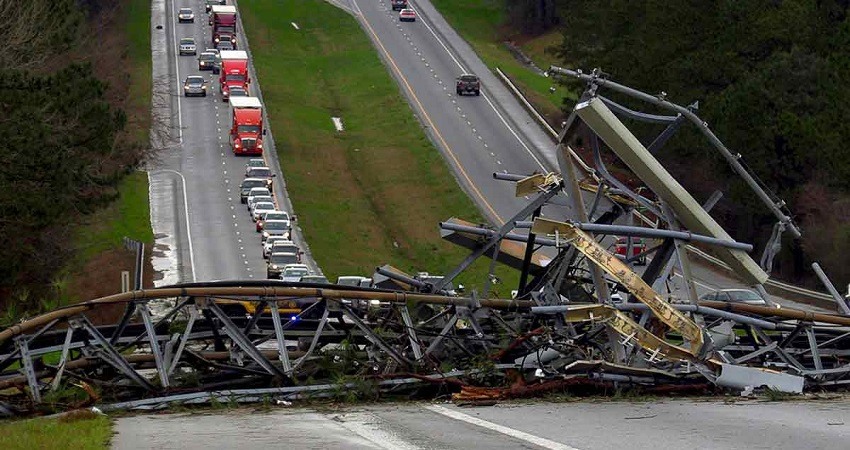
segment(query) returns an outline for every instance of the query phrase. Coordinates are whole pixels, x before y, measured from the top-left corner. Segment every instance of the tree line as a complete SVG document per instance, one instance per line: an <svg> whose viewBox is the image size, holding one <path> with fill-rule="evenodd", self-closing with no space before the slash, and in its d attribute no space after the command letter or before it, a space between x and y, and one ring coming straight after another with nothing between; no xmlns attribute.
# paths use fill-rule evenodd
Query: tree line
<svg viewBox="0 0 850 450"><path fill-rule="evenodd" d="M0 0L0 41L4 42L4 50L0 54L0 103L4 112L0 117L0 149L4 162L0 170L0 299L6 300L20 292L38 293L48 285L52 275L64 264L74 241L68 230L83 217L107 204L117 196L116 187L121 178L141 160L144 150L116 139L127 121L124 112L109 103L105 97L107 85L96 77L90 64L76 64L68 53L93 43L87 40L88 13L93 9L114 6L118 0L88 0L79 4L76 0Z"/></svg>
<svg viewBox="0 0 850 450"><path fill-rule="evenodd" d="M563 66L587 70L599 67L615 81L652 93L666 92L670 100L685 106L699 100L698 112L727 146L743 156L743 160L770 190L786 201L805 234L799 243L786 239L776 272L794 280L804 275L811 261L820 260L835 281L850 282L850 269L846 256L850 251L850 152L846 143L850 140L850 72L848 0L507 0L506 10L513 26L531 35L558 29L564 40L554 51ZM715 188L726 194L715 214L739 240L755 242L759 253L775 220L694 129L686 126L658 155L689 189L705 199ZM661 130L629 123L645 143ZM647 110L645 106L615 96L616 100Z"/></svg>

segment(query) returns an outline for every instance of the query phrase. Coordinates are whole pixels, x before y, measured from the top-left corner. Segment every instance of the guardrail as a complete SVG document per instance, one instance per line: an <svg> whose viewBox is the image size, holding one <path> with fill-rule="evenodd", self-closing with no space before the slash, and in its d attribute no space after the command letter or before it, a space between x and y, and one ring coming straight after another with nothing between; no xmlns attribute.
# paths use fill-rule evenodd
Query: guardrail
<svg viewBox="0 0 850 450"><path fill-rule="evenodd" d="M554 128L550 125L502 70L496 66L495 70L497 75L524 107L535 119L556 143L559 135ZM769 278L765 284L770 287L798 295L818 300L827 301L830 305L834 305L834 300L829 294L803 288ZM693 246L688 245L687 250L691 253L700 257L713 264L731 272L731 268L722 261ZM589 175L598 180L594 170L582 160L580 156L571 149L569 149L570 154L579 166ZM653 226L657 225L635 210L635 216L645 223Z"/></svg>

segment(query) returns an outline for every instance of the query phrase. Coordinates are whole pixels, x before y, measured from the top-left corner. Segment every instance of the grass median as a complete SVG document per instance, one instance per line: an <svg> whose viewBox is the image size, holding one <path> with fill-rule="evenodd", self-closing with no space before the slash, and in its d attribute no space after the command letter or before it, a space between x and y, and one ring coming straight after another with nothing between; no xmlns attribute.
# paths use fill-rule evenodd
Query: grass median
<svg viewBox="0 0 850 450"><path fill-rule="evenodd" d="M96 416L86 412L58 418L40 418L10 422L0 424L0 448L6 450L59 449L96 450L108 448L112 433L110 420L104 416Z"/></svg>
<svg viewBox="0 0 850 450"><path fill-rule="evenodd" d="M431 0L432 3L459 34L471 45L478 55L490 69L500 68L515 84L546 119L551 124L558 124L563 115L560 109L565 98L576 99L576 94L555 83L549 78L540 75L517 60L503 42L510 40L515 42L541 69L546 70L552 64L556 63L556 57L548 54L546 49L561 42L560 32L554 31L538 36L525 36L511 29L506 25L505 0ZM550 92L550 87L556 87L555 92Z"/></svg>
<svg viewBox="0 0 850 450"><path fill-rule="evenodd" d="M281 2L274 0L242 0L239 4L275 138L279 157L298 219L316 260L330 278L342 275L371 274L376 266L387 262L407 272L425 271L444 273L463 259L467 252L439 239L438 222L453 216L484 222L470 199L463 192L439 153L425 134L368 39L353 17L320 0ZM480 261L458 280L468 286L480 285L488 268L488 261ZM500 267L498 275L505 283L496 287L496 293L508 296L518 277L515 271ZM330 117L342 117L346 131L336 132Z"/></svg>

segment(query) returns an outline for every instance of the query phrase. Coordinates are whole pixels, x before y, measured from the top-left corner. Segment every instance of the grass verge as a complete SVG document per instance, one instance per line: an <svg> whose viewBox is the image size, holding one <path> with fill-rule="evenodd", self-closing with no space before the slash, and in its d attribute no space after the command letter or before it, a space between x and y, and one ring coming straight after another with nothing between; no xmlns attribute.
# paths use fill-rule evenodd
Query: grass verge
<svg viewBox="0 0 850 450"><path fill-rule="evenodd" d="M117 200L105 209L101 210L89 217L85 224L78 230L75 238L78 255L84 263L100 253L115 248L121 247L125 236L148 244L154 241L150 219L149 190L147 173L138 171L127 175L120 183L118 187L119 196Z"/></svg>
<svg viewBox="0 0 850 450"><path fill-rule="evenodd" d="M108 448L112 432L110 420L103 416L94 416L84 415L83 417L43 418L4 423L0 424L0 448L5 450L58 449L104 449Z"/></svg>
<svg viewBox="0 0 850 450"><path fill-rule="evenodd" d="M329 278L352 274L371 274L377 264L389 263L408 272L424 270L442 274L463 259L467 252L439 239L438 222L453 216L484 222L475 207L459 186L436 148L428 139L355 18L320 0L281 2L274 0L241 0L240 7L276 143L289 194L314 256ZM457 280L471 287L484 281L489 262L481 261ZM498 275L504 282L494 294L509 295L519 277L514 271L501 267ZM336 133L330 117L342 117L347 131ZM298 23L297 30L289 22Z"/></svg>
<svg viewBox="0 0 850 450"><path fill-rule="evenodd" d="M514 41L541 69L545 70L557 61L554 56L547 54L546 49L551 46L560 43L560 34L555 32L533 37L523 35L506 27L504 0L430 0L452 26L473 48L486 65L493 71L497 66L511 79L541 114L552 124L558 124L563 115L560 109L565 97L573 100L577 98L576 93L553 83L551 79L539 75L518 61L505 45L505 41ZM553 85L556 89L554 93L549 91Z"/></svg>

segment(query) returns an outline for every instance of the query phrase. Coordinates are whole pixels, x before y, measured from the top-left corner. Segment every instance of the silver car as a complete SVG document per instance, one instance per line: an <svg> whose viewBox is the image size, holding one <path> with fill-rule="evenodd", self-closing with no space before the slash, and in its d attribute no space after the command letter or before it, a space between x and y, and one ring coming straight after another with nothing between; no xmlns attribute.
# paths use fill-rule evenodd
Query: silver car
<svg viewBox="0 0 850 450"><path fill-rule="evenodd" d="M183 86L184 88L184 95L188 97L189 96L201 96L205 97L207 93L207 83L203 76L192 75L194 76L188 76L185 81Z"/></svg>
<svg viewBox="0 0 850 450"><path fill-rule="evenodd" d="M304 276L310 275L310 271L307 265L301 264L291 264L284 267L280 275L280 279L287 282L300 282Z"/></svg>
<svg viewBox="0 0 850 450"><path fill-rule="evenodd" d="M194 23L194 15L192 9L183 7L179 9L178 15L178 19L179 23Z"/></svg>
<svg viewBox="0 0 850 450"><path fill-rule="evenodd" d="M271 253L267 262L267 278L272 279L279 278L284 267L294 264L298 264L298 255L294 253Z"/></svg>
<svg viewBox="0 0 850 450"><path fill-rule="evenodd" d="M288 237L282 236L271 236L263 242L263 255L264 259L267 259L269 255L274 244L279 242L283 243L287 243L294 244Z"/></svg>
<svg viewBox="0 0 850 450"><path fill-rule="evenodd" d="M197 50L194 38L188 37L181 39L179 45L179 55L196 55Z"/></svg>
<svg viewBox="0 0 850 450"><path fill-rule="evenodd" d="M246 203L251 190L252 189L258 187L266 187L267 184L265 180L261 179L257 179L245 178L240 185L240 195L242 203Z"/></svg>

